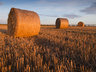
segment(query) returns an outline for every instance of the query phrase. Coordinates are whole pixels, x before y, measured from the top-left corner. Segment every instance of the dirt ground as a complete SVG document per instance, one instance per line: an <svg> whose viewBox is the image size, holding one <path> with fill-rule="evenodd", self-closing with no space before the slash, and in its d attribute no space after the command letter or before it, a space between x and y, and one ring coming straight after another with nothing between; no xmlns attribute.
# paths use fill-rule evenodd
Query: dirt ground
<svg viewBox="0 0 96 72"><path fill-rule="evenodd" d="M55 72L96 72L96 27L71 27L64 29L56 29L55 26L41 26L41 29L39 35L32 37L19 38L15 38L11 36L11 38L7 33L7 25L0 25L0 72L20 72L20 71L23 72L27 71L28 72L50 72L48 71Z"/></svg>

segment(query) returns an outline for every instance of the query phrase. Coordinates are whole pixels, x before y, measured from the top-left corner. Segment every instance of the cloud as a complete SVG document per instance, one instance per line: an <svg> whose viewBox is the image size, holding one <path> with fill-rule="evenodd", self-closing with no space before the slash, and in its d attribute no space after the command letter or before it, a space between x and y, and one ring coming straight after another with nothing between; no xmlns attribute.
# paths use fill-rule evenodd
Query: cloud
<svg viewBox="0 0 96 72"><path fill-rule="evenodd" d="M51 15L39 14L41 16L52 17L59 17L56 15Z"/></svg>
<svg viewBox="0 0 96 72"><path fill-rule="evenodd" d="M0 19L0 24L7 24L6 19Z"/></svg>
<svg viewBox="0 0 96 72"><path fill-rule="evenodd" d="M96 14L96 3L95 1L92 5L80 11L83 12L84 12L88 14Z"/></svg>
<svg viewBox="0 0 96 72"><path fill-rule="evenodd" d="M63 17L67 17L71 19L72 19L76 18L81 17L81 16L73 14L65 14L67 15L63 15Z"/></svg>
<svg viewBox="0 0 96 72"><path fill-rule="evenodd" d="M70 6L68 5L73 6L78 6L88 4L94 2L96 2L95 0L87 0L87 3L86 0L37 0L35 1L36 3L41 5L41 4L45 5L49 5L50 7L50 5L55 6L53 5L60 6L67 6L65 5Z"/></svg>

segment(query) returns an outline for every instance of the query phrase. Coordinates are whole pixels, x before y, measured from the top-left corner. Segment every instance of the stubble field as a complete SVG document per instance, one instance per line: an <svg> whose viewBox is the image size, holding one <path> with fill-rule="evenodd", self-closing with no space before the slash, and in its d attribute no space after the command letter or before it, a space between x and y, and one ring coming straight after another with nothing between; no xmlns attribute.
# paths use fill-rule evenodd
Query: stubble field
<svg viewBox="0 0 96 72"><path fill-rule="evenodd" d="M66 29L55 29L55 26L41 26L41 29L39 35L33 37L17 38L11 37L7 35L7 25L0 25L0 72L96 72L96 27L70 27Z"/></svg>

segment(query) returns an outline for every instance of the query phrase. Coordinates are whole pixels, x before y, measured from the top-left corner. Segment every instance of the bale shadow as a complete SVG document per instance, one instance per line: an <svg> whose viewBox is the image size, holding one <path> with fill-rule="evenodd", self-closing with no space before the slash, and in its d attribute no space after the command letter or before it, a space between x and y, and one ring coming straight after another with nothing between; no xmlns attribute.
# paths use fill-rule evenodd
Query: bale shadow
<svg viewBox="0 0 96 72"><path fill-rule="evenodd" d="M56 47L60 48L58 47L63 47L63 45L55 42L55 41L50 40L45 38L42 38L37 36L36 38L35 36L35 43L40 46L44 47L48 46L49 47L53 47L54 45L54 49Z"/></svg>

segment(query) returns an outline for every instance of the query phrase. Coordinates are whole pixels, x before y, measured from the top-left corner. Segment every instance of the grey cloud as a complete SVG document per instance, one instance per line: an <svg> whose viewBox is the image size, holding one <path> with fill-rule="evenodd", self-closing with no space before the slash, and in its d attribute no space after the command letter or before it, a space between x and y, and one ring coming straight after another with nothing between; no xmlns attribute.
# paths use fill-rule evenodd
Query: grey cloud
<svg viewBox="0 0 96 72"><path fill-rule="evenodd" d="M83 12L84 12L88 14L96 14L96 2L94 2L91 6L86 8L80 11Z"/></svg>
<svg viewBox="0 0 96 72"><path fill-rule="evenodd" d="M84 0L40 0L36 2L39 4L43 4L47 5L45 4L52 5L58 5L62 6L60 5L64 6L66 5L75 6L79 6L77 5L81 6L79 5L84 5L89 3L96 2L96 0L86 0L88 1Z"/></svg>
<svg viewBox="0 0 96 72"><path fill-rule="evenodd" d="M67 17L71 19L72 19L76 18L81 17L81 16L73 14L66 14L68 15L63 15L63 17Z"/></svg>
<svg viewBox="0 0 96 72"><path fill-rule="evenodd" d="M51 15L39 14L41 16L52 17L59 17L56 15Z"/></svg>
<svg viewBox="0 0 96 72"><path fill-rule="evenodd" d="M4 3L0 2L0 6L1 5Z"/></svg>

